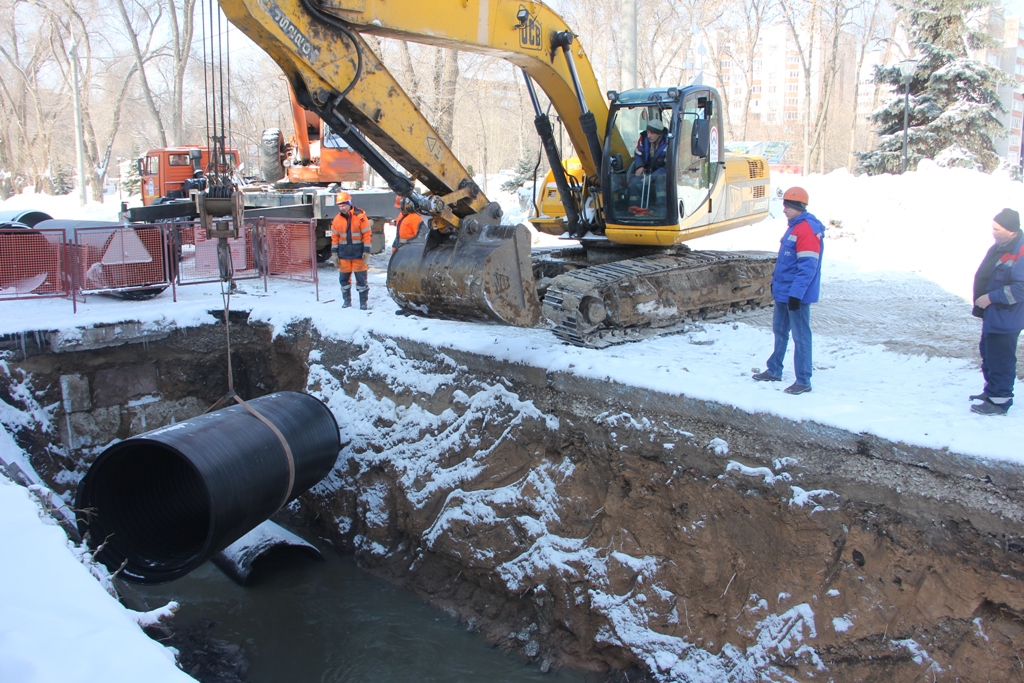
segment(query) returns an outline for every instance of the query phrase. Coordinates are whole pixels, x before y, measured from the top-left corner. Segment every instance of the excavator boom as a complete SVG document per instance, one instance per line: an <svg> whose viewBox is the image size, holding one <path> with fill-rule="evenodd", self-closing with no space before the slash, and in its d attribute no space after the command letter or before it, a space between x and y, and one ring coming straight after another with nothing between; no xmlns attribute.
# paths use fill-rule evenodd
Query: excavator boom
<svg viewBox="0 0 1024 683"><path fill-rule="evenodd" d="M501 209L491 202L364 40L366 34L485 54L509 61L523 70L536 117L535 123L550 164L569 236L587 237L586 248L604 253L603 259L623 260L621 245L647 245L637 256L664 252L691 237L754 222L767 215L765 167L731 160L725 159L720 137L722 111L713 89L671 88L615 94L610 110L585 52L563 20L543 3L521 0L218 0L227 17L280 64L301 106L317 114L375 169L395 192L410 199L418 212L431 215L429 234L404 244L392 257L388 277L390 294L402 307L433 316L491 320L529 327L540 323L541 310L526 226L501 226ZM601 276L601 285L575 301L568 283L546 285L545 314L560 328L564 319L589 320L561 338L588 345L608 324L662 326L674 306L665 306L659 320L618 310L624 288L643 288L649 267L618 269L634 279L617 281L614 268ZM639 130L657 116L669 142L667 163L658 177L629 165ZM696 295L694 307L678 313L691 316L735 306L759 305L768 287L763 266L746 283L708 306ZM575 149L583 183L568 182L548 117L542 110L534 86L545 92ZM712 263L713 277L726 284L745 271L734 258L726 271ZM581 277L580 263L562 263L560 274L550 261L544 276ZM690 281L659 265L660 283L652 291ZM415 191L414 180L428 189L424 196ZM637 312L651 308L650 302L639 302ZM556 220L544 228L557 232ZM406 171L394 169L388 156Z"/></svg>

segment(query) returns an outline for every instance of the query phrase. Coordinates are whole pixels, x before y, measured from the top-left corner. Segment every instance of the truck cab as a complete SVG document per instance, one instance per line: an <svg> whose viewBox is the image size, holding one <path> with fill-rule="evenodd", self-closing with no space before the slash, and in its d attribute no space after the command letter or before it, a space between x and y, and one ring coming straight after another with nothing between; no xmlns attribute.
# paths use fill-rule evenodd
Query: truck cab
<svg viewBox="0 0 1024 683"><path fill-rule="evenodd" d="M192 179L197 168L194 161L195 151L199 151L198 169L208 172L212 171L209 149L195 145L154 149L138 160L140 174L142 181L141 193L144 206L150 206L159 198L167 196L185 198L188 193L184 190L186 181ZM217 168L217 173L230 173L239 166L239 155L236 149L227 149Z"/></svg>

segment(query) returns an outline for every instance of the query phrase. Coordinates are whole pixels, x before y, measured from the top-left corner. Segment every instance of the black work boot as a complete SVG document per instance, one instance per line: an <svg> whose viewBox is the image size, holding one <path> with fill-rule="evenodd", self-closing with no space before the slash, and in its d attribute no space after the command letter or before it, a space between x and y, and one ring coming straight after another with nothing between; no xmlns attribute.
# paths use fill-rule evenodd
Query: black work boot
<svg viewBox="0 0 1024 683"><path fill-rule="evenodd" d="M342 307L345 308L351 307L352 304L351 299L351 286L342 286Z"/></svg>
<svg viewBox="0 0 1024 683"><path fill-rule="evenodd" d="M774 382L781 381L781 377L777 377L771 374L767 371L762 372L752 375L752 379L756 381L769 381Z"/></svg>
<svg viewBox="0 0 1024 683"><path fill-rule="evenodd" d="M368 310L368 288L364 288L359 290L360 310Z"/></svg>
<svg viewBox="0 0 1024 683"><path fill-rule="evenodd" d="M1004 402L995 402L990 398L981 403L972 405L970 410L974 413L984 415L1005 415L1012 404L1012 400L1004 400Z"/></svg>
<svg viewBox="0 0 1024 683"><path fill-rule="evenodd" d="M810 386L802 384L796 382L784 390L785 393L793 395L797 395L809 392L812 390Z"/></svg>

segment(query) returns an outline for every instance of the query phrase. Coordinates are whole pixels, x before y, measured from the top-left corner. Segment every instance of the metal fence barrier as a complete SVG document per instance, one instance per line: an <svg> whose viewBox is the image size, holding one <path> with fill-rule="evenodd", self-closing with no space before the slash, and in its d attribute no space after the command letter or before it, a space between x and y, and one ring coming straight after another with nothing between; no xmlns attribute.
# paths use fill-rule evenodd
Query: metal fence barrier
<svg viewBox="0 0 1024 683"><path fill-rule="evenodd" d="M66 250L65 235L63 229L6 229L0 230L0 300L8 300L68 296L69 287L65 269Z"/></svg>
<svg viewBox="0 0 1024 683"><path fill-rule="evenodd" d="M319 301L316 247L316 225L314 220L302 221L274 218L264 218L264 234L266 238L267 272L269 277L314 283Z"/></svg>
<svg viewBox="0 0 1024 683"><path fill-rule="evenodd" d="M164 245L163 227L154 225L132 226L75 227L75 241L69 248L68 268L70 272L71 290L76 312L78 298L90 294L115 294L127 299L141 299L150 298L162 292L171 284Z"/></svg>
<svg viewBox="0 0 1024 683"><path fill-rule="evenodd" d="M221 281L216 239L206 239L205 232L198 222L176 222L147 225L112 225L76 227L73 234L61 228L0 229L0 301L46 297L70 297L76 313L78 300L89 294L111 294L122 298L139 300L155 296L170 287L177 302L177 287ZM313 283L319 300L314 221L256 218L246 220L238 238L228 239L234 281L264 278L265 292L270 278Z"/></svg>
<svg viewBox="0 0 1024 683"><path fill-rule="evenodd" d="M168 224L169 249L172 256L174 279L178 286L216 282L220 281L220 270L218 260L217 239L207 239L204 230L198 222ZM260 219L246 220L238 238L228 238L234 280L247 280L265 277L257 253L257 246L261 241L261 228Z"/></svg>

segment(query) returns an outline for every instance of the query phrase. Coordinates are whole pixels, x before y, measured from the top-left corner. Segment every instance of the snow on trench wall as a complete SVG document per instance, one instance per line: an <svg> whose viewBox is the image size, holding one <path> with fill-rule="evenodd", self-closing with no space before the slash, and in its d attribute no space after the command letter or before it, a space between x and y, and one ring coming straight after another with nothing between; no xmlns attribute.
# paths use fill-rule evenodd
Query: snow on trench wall
<svg viewBox="0 0 1024 683"><path fill-rule="evenodd" d="M371 569L418 592L500 643L547 667L563 664L595 669L630 669L656 681L860 680L869 676L905 681L930 673L980 680L1007 676L1018 662L1010 642L1023 637L1024 577L1019 529L1021 502L1015 487L1002 485L1016 474L996 466L734 410L531 369L412 343L370 337L355 346L325 342L311 355L308 390L327 402L340 420L344 448L337 469L306 498L305 513L335 539L355 550ZM984 634L994 629L1010 638L994 644Z"/></svg>

